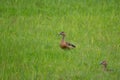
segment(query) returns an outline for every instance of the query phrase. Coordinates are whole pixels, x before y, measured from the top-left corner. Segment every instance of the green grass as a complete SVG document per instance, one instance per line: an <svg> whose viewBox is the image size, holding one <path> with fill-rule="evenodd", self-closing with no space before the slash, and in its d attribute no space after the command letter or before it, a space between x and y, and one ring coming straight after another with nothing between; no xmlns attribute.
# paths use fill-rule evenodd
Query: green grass
<svg viewBox="0 0 120 80"><path fill-rule="evenodd" d="M120 0L0 0L0 80L119 80L120 78L120 6ZM62 37L57 34L63 30L66 34L66 40L78 46L74 49L70 50L63 50L58 46ZM108 68L114 70L111 72L107 72L103 71L102 67L99 63L105 59L108 63Z"/></svg>

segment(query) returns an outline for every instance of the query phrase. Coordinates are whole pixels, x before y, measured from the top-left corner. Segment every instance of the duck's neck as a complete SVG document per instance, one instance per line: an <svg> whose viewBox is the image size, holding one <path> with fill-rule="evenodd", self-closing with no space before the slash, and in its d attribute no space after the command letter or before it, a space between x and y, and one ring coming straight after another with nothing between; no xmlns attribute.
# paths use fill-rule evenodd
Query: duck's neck
<svg viewBox="0 0 120 80"><path fill-rule="evenodd" d="M65 36L62 36L62 41L64 41Z"/></svg>
<svg viewBox="0 0 120 80"><path fill-rule="evenodd" d="M107 65L103 65L105 72L107 69Z"/></svg>

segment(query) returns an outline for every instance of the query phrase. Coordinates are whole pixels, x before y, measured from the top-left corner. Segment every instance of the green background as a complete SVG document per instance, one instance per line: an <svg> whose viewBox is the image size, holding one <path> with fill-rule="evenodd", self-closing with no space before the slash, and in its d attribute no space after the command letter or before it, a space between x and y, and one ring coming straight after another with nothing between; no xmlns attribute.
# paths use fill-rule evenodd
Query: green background
<svg viewBox="0 0 120 80"><path fill-rule="evenodd" d="M0 0L0 80L119 80L120 78L120 0ZM63 30L66 34L66 41L70 42L76 45L76 48L71 50L64 50L59 47L61 36L57 35ZM108 69L114 70L110 72L104 71L99 62L106 60L108 64Z"/></svg>

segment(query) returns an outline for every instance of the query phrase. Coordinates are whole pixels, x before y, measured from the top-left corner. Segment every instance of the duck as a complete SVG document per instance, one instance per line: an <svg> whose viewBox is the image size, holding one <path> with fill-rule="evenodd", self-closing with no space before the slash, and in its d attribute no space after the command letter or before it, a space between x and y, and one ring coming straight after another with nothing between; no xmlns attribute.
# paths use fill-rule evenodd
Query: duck
<svg viewBox="0 0 120 80"><path fill-rule="evenodd" d="M112 69L108 69L107 66L108 65L107 61L103 60L105 61L103 61L99 64L103 65L103 70L106 71L110 71L110 72L114 70Z"/></svg>
<svg viewBox="0 0 120 80"><path fill-rule="evenodd" d="M103 65L103 67L104 71L105 71L109 70L107 68L107 62L105 60L103 61L99 64Z"/></svg>
<svg viewBox="0 0 120 80"><path fill-rule="evenodd" d="M69 49L77 47L71 43L65 41L66 34L64 33L66 32L61 31L63 32L61 32L58 34L62 36L62 39L60 43L60 47L63 49Z"/></svg>

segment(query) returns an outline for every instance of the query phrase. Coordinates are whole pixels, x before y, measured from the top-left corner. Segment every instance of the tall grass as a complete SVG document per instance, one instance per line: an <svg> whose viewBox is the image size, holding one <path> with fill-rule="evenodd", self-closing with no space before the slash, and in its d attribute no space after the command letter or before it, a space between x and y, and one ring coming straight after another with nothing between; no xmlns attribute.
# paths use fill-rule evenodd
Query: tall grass
<svg viewBox="0 0 120 80"><path fill-rule="evenodd" d="M120 70L120 23L120 9L119 4L120 6L120 1L118 0L60 0L5 0L0 0L0 80L119 80ZM63 30L66 34L66 41L73 43L77 46L75 49L69 50L63 50L59 47L59 43L62 37L57 34ZM111 72L103 71L102 67L99 63L105 59L108 63L108 68L114 70Z"/></svg>

